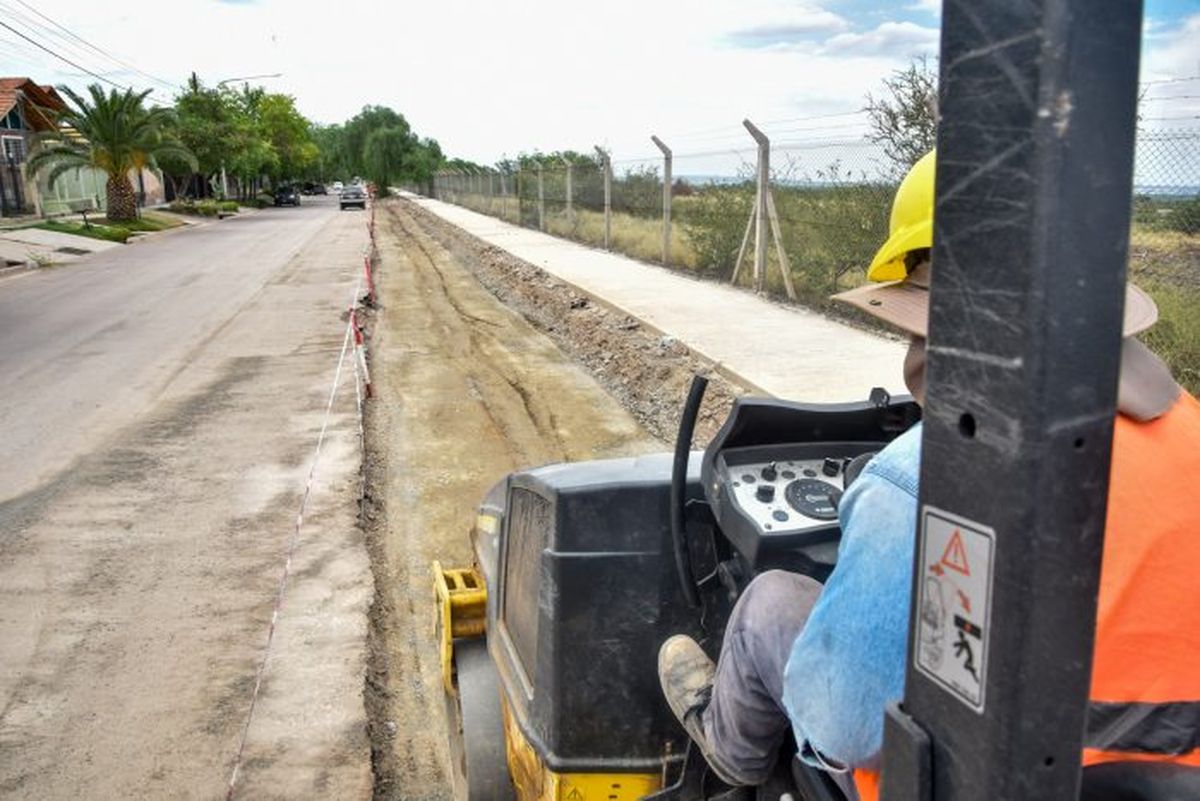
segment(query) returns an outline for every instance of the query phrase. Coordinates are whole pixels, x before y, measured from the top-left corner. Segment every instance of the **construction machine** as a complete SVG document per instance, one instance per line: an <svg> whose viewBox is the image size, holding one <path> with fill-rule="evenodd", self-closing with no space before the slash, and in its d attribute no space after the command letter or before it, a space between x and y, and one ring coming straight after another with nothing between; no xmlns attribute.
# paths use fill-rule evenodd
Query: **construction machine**
<svg viewBox="0 0 1200 801"><path fill-rule="evenodd" d="M904 699L886 711L882 794L888 801L982 801L986 799L1200 799L1198 769L1137 760L1080 769L1094 636L1098 580L1113 421L1129 226L1141 10L1132 0L948 0L943 11L936 217L920 508L941 510L991 535L987 626L976 634L986 643L985 694L969 703L915 665L911 644ZM761 788L727 788L709 773L662 699L656 669L657 648L672 633L691 634L715 659L732 605L754 574L777 567L824 580L837 563L837 501L871 456L923 416L916 403L881 391L840 405L818 405L764 398L738 398L719 432L701 452L690 447L705 380L696 380L684 405L674 454L539 467L510 474L485 496L472 533L473 566L435 569L439 638L458 795L471 801L601 801L733 799L841 800L847 788L794 759L795 743L784 743L774 776ZM914 555L914 588L922 566ZM914 632L921 609L912 603Z"/></svg>

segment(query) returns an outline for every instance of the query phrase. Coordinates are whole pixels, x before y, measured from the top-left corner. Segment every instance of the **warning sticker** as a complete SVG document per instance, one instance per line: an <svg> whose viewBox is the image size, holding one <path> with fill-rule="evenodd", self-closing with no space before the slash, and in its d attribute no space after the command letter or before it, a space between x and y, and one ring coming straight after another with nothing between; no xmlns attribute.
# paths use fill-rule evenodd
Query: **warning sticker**
<svg viewBox="0 0 1200 801"><path fill-rule="evenodd" d="M926 505L922 511L919 546L922 569L918 594L919 614L916 660L917 669L944 687L978 712L983 712L990 625L992 570L995 536L993 529Z"/></svg>

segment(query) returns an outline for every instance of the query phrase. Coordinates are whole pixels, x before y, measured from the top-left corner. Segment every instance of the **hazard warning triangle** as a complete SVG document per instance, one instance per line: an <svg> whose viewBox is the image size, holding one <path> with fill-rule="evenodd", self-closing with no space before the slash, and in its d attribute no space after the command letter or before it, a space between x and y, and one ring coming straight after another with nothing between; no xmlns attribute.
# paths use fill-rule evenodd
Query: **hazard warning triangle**
<svg viewBox="0 0 1200 801"><path fill-rule="evenodd" d="M960 528L955 528L954 532L943 553L940 563L949 569L954 570L966 576L970 576L970 570Z"/></svg>

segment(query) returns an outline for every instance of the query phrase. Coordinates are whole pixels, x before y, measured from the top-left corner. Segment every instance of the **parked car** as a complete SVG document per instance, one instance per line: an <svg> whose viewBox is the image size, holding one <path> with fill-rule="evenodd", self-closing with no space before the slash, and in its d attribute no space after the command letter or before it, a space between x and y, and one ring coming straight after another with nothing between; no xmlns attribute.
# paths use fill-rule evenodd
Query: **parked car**
<svg viewBox="0 0 1200 801"><path fill-rule="evenodd" d="M344 186L343 181L335 181L332 185L332 189L334 193L339 195L343 192Z"/></svg>
<svg viewBox="0 0 1200 801"><path fill-rule="evenodd" d="M280 187L274 191L274 205L278 207L286 205L300 206L300 194L296 187L288 185Z"/></svg>
<svg viewBox="0 0 1200 801"><path fill-rule="evenodd" d="M313 185L311 194L316 195L327 195L328 193L327 189L325 185L321 183L317 183Z"/></svg>
<svg viewBox="0 0 1200 801"><path fill-rule="evenodd" d="M351 206L356 206L361 209L365 209L367 196L363 187L356 185L352 185L342 190L339 203L341 211Z"/></svg>

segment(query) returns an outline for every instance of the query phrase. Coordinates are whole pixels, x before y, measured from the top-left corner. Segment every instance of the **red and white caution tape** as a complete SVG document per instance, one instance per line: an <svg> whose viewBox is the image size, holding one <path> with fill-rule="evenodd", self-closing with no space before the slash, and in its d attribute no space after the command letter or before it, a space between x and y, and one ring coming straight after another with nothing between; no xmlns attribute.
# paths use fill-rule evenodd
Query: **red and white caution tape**
<svg viewBox="0 0 1200 801"><path fill-rule="evenodd" d="M351 325L354 333L355 351L357 369L360 373L365 393L365 397L369 399L373 396L371 381L366 358L365 343L362 330L357 321L357 312L355 307L351 307L350 312Z"/></svg>
<svg viewBox="0 0 1200 801"><path fill-rule="evenodd" d="M371 265L371 256L368 254L364 256L364 274L367 287L367 296L371 304L374 305L376 301L376 295Z"/></svg>
<svg viewBox="0 0 1200 801"><path fill-rule="evenodd" d="M263 653L256 672L255 681L229 780L226 799L232 801L243 760L249 730L256 708L265 672L282 608L293 560L299 543L301 532L333 406L340 384L346 355L353 336L357 352L363 337L357 326L357 318L352 310L346 329L320 431L318 436L293 530L287 546L285 562L279 580ZM356 284L353 297L357 299L361 295L361 278ZM362 436L360 405L360 437ZM362 363L365 370L365 356Z"/></svg>

